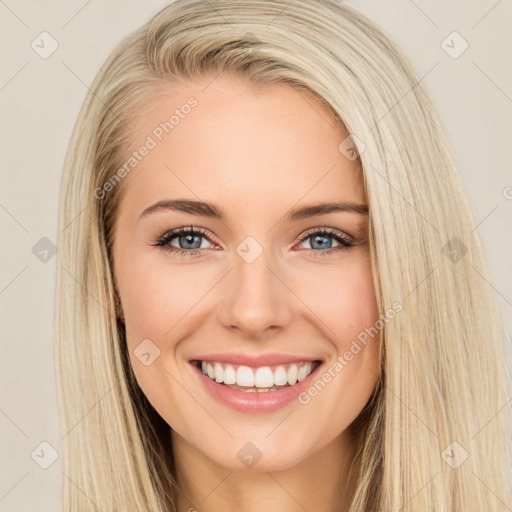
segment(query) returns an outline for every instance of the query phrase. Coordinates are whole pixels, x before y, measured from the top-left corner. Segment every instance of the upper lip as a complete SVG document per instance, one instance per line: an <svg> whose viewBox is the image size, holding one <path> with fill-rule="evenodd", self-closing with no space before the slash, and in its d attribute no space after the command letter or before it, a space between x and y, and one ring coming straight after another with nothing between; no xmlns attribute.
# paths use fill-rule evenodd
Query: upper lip
<svg viewBox="0 0 512 512"><path fill-rule="evenodd" d="M255 367L271 366L281 364L314 361L319 361L319 359L307 356L300 356L285 354L273 353L269 354L251 355L236 353L218 353L216 354L199 355L189 359L190 362L195 361L218 362L223 362L231 364Z"/></svg>

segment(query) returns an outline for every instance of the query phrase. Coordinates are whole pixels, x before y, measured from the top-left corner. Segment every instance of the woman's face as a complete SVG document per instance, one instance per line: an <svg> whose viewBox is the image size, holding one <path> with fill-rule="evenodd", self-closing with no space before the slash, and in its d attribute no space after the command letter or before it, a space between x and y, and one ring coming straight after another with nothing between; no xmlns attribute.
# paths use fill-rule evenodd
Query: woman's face
<svg viewBox="0 0 512 512"><path fill-rule="evenodd" d="M288 469L330 445L349 439L347 429L364 407L376 385L379 368L379 336L360 342L361 334L378 320L370 263L365 196L359 165L338 148L348 135L314 97L281 83L256 89L241 80L223 75L214 80L169 87L169 92L153 98L141 114L132 133L136 142L127 157L126 176L118 186L126 187L115 224L114 267L127 333L127 350L138 383L152 405L173 429L173 441L227 468ZM316 208L322 203L339 203L341 209ZM171 234L182 227L194 233Z"/></svg>

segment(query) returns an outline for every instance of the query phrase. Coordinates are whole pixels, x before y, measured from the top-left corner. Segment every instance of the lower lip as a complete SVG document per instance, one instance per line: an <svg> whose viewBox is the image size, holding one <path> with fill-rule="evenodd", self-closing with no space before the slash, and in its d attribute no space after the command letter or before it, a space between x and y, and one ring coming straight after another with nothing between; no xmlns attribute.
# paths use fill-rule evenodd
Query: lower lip
<svg viewBox="0 0 512 512"><path fill-rule="evenodd" d="M288 405L296 399L298 395L307 389L310 385L322 364L320 364L304 379L294 385L283 388L279 390L266 392L248 392L235 390L223 384L218 383L202 373L201 369L191 363L191 364L198 376L200 381L207 391L216 399L222 403L238 411L249 413L263 413L275 411Z"/></svg>

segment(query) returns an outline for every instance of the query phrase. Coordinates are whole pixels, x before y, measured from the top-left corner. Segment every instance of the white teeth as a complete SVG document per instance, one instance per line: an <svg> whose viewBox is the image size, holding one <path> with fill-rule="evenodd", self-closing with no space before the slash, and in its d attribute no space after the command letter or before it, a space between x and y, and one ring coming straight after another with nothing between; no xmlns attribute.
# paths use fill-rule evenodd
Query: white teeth
<svg viewBox="0 0 512 512"><path fill-rule="evenodd" d="M215 362L214 365L214 369L215 381L218 382L223 382L224 371L221 364L217 362Z"/></svg>
<svg viewBox="0 0 512 512"><path fill-rule="evenodd" d="M266 367L262 367L257 369L254 376L254 385L259 388L268 388L274 386L274 374L268 366Z"/></svg>
<svg viewBox="0 0 512 512"><path fill-rule="evenodd" d="M310 368L309 363L304 366L303 366L299 369L298 374L297 380L300 381L304 380L310 372Z"/></svg>
<svg viewBox="0 0 512 512"><path fill-rule="evenodd" d="M274 373L274 384L277 385L284 385L288 383L287 374L286 369L282 366L278 366Z"/></svg>
<svg viewBox="0 0 512 512"><path fill-rule="evenodd" d="M234 366L230 364L219 362L210 362L202 361L201 364L202 373L218 383L223 383L227 385L236 385L252 389L247 389L247 391L252 391L265 392L274 386L278 386L293 385L305 379L312 371L315 366L313 362L286 365L288 369L283 365L279 365L275 367L266 366L255 369L241 365L235 370Z"/></svg>
<svg viewBox="0 0 512 512"><path fill-rule="evenodd" d="M241 386L252 387L254 386L254 374L250 367L244 366L239 366L237 370L237 385Z"/></svg>
<svg viewBox="0 0 512 512"><path fill-rule="evenodd" d="M226 365L224 371L224 384L230 385L238 383L237 382L237 380L236 373L232 365Z"/></svg>
<svg viewBox="0 0 512 512"><path fill-rule="evenodd" d="M287 380L290 385L294 385L297 381L298 371L298 369L296 365L291 365L287 373Z"/></svg>

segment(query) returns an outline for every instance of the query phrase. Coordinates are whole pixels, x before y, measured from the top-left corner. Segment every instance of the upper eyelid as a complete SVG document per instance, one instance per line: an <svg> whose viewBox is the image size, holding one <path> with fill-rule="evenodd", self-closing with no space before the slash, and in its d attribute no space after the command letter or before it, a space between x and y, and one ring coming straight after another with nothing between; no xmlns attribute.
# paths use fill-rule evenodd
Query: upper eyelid
<svg viewBox="0 0 512 512"><path fill-rule="evenodd" d="M347 238L351 240L351 241L355 239L347 233L343 231L333 228L317 227L306 230L307 231L298 238L301 240L303 240L308 237L315 233L319 232L323 232L325 234L333 236L339 236L343 238Z"/></svg>

